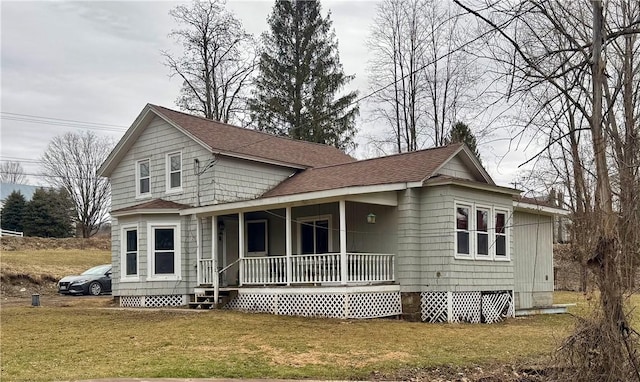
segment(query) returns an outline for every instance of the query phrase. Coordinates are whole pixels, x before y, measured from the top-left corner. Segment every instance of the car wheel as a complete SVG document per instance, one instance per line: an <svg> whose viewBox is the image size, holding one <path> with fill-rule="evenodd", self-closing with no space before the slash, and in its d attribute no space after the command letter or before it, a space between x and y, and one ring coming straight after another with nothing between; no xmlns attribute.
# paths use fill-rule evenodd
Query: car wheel
<svg viewBox="0 0 640 382"><path fill-rule="evenodd" d="M95 281L90 284L88 289L89 293L90 294L96 296L100 295L102 291L102 287L100 283L96 281Z"/></svg>

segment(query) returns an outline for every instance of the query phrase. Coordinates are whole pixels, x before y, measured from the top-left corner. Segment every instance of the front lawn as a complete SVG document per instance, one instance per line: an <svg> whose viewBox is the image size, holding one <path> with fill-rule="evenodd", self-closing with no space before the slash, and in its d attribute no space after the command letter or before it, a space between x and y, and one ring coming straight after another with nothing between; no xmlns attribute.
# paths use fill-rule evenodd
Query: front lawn
<svg viewBox="0 0 640 382"><path fill-rule="evenodd" d="M526 362L543 362L571 327L572 318L566 315L544 316L512 319L504 323L489 325L459 324L455 325L412 323L396 320L374 320L350 321L277 316L262 314L246 314L228 311L154 310L128 310L81 307L75 305L64 307L4 307L0 318L2 339L1 360L3 381L23 380L42 381L116 377L197 377L359 379L368 378L372 372L390 373L402 368Z"/></svg>

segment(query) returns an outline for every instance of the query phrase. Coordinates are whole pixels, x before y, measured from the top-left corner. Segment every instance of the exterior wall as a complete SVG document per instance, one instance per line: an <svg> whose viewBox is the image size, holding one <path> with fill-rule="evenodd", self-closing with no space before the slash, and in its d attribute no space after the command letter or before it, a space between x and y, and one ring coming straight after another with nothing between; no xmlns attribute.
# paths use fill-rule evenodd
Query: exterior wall
<svg viewBox="0 0 640 382"><path fill-rule="evenodd" d="M437 173L440 174L449 176L461 179L475 180L473 175L459 157L460 156L455 156L448 161Z"/></svg>
<svg viewBox="0 0 640 382"><path fill-rule="evenodd" d="M515 235L514 233L515 247L514 263L515 271L515 296L517 309L525 309L535 307L551 306L553 302L553 288L554 284L553 273L553 247L552 243L553 231L553 217L522 212L518 211L514 215Z"/></svg>
<svg viewBox="0 0 640 382"><path fill-rule="evenodd" d="M402 292L453 291L477 291L514 290L514 272L513 261L462 259L455 257L455 202L461 202L499 208L508 212L512 211L511 196L453 186L436 186L419 189L410 189L400 193L398 211L398 230L397 279L402 286ZM513 234L512 229L508 236L511 258L513 258Z"/></svg>
<svg viewBox="0 0 640 382"><path fill-rule="evenodd" d="M112 282L113 296L174 295L186 295L192 293L197 281L196 266L196 220L189 216L181 217L177 215L141 215L143 216L122 217L112 220L112 259L113 269ZM180 265L180 280L149 280L148 243L149 234L148 229L148 223L158 222L163 221L179 222L181 231L180 254L181 258ZM122 226L136 225L138 238L138 278L134 281L122 279L121 259L122 253L121 236Z"/></svg>
<svg viewBox="0 0 640 382"><path fill-rule="evenodd" d="M513 242L514 234L513 229L509 229L508 234L510 261L471 260L457 259L451 256L451 271L449 275L450 284L449 289L453 291L476 290L514 290ZM484 206L494 207L507 211L509 218L506 225L513 221L512 202L510 195L494 193L457 187L450 187L452 202L465 202L469 204L475 203ZM454 208L452 203L450 211L452 240L454 240L455 223L454 218ZM452 247L451 253L455 252Z"/></svg>
<svg viewBox="0 0 640 382"><path fill-rule="evenodd" d="M397 238L396 234L397 220L397 211L396 207L369 204L352 202L346 202L347 242L347 252L385 253L392 254L396 253L397 249ZM371 213L376 214L376 221L374 225L367 222L367 215Z"/></svg>
<svg viewBox="0 0 640 382"><path fill-rule="evenodd" d="M420 221L420 189L408 189L399 192L398 198L397 239L396 268L396 279L401 286L401 291L406 292L419 291L422 280L422 274L421 270L423 253L421 249L422 243Z"/></svg>
<svg viewBox="0 0 640 382"><path fill-rule="evenodd" d="M292 218L293 222L292 231L292 235L293 243L292 248L293 254L299 254L298 225L296 221L306 218L323 216L327 215L331 215L330 246L330 252L340 252L339 225L339 203L326 203L292 208Z"/></svg>
<svg viewBox="0 0 640 382"><path fill-rule="evenodd" d="M111 177L112 193L112 209L116 210L125 207L142 203L152 198L160 198L194 206L198 204L197 179L194 167L194 160L198 158L201 170L215 159L215 164L200 176L200 205L251 199L257 197L284 180L293 173L292 169L226 157L216 157L192 139L161 119L156 117L142 133L113 172ZM174 193L166 193L166 155L178 151L182 152L182 192ZM150 196L143 198L136 198L136 161L150 158Z"/></svg>

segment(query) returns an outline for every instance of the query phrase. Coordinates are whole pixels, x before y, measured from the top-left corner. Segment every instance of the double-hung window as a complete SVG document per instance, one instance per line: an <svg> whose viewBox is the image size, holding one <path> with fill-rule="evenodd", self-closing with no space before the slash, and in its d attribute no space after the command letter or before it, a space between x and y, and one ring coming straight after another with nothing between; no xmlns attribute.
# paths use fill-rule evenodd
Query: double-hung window
<svg viewBox="0 0 640 382"><path fill-rule="evenodd" d="M298 230L299 234L299 249L301 254L318 254L329 253L331 246L331 216L326 215L318 218L304 218L299 220Z"/></svg>
<svg viewBox="0 0 640 382"><path fill-rule="evenodd" d="M266 219L259 220L251 220L246 222L246 229L247 251L249 255L256 256L263 256L267 255L268 249L268 228Z"/></svg>
<svg viewBox="0 0 640 382"><path fill-rule="evenodd" d="M496 258L502 258L504 259L508 258L507 233L507 229L506 225L507 219L507 213L504 211L498 211L498 209L495 213L495 254Z"/></svg>
<svg viewBox="0 0 640 382"><path fill-rule="evenodd" d="M489 223L490 211L489 209L477 207L476 210L476 253L478 257L489 257L490 254L489 249Z"/></svg>
<svg viewBox="0 0 640 382"><path fill-rule="evenodd" d="M121 267L122 279L138 279L138 231L137 226L133 226L126 226L122 228L122 234L121 238L122 242L122 256Z"/></svg>
<svg viewBox="0 0 640 382"><path fill-rule="evenodd" d="M150 279L180 279L180 261L181 257L180 252L180 227L179 223L172 224L150 223L148 231L150 236L149 245L149 257L148 264L150 264Z"/></svg>
<svg viewBox="0 0 640 382"><path fill-rule="evenodd" d="M144 159L136 162L136 193L138 197L150 196L150 159Z"/></svg>
<svg viewBox="0 0 640 382"><path fill-rule="evenodd" d="M181 152L177 152L168 154L166 163L167 171L166 178L167 176L167 192L174 192L182 190L182 157Z"/></svg>
<svg viewBox="0 0 640 382"><path fill-rule="evenodd" d="M471 207L464 205L456 205L456 255L463 255L467 256L471 254L470 249L471 249L470 240L470 215Z"/></svg>

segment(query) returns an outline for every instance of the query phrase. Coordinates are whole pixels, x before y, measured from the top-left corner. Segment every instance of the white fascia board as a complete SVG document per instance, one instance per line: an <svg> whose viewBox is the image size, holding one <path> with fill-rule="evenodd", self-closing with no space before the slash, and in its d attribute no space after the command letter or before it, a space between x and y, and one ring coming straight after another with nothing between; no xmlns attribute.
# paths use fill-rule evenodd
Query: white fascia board
<svg viewBox="0 0 640 382"><path fill-rule="evenodd" d="M544 215L559 215L566 216L570 214L570 211L561 208L539 205L532 203L527 203L520 201L513 201L513 206L515 211L520 211Z"/></svg>
<svg viewBox="0 0 640 382"><path fill-rule="evenodd" d="M177 214L182 210L176 209L146 209L135 209L118 212L111 212L111 216L116 217L128 216L135 215L146 215L169 214Z"/></svg>
<svg viewBox="0 0 640 382"><path fill-rule="evenodd" d="M407 183L390 184L367 186L359 186L289 195L264 198L199 207L191 208L180 210L180 215L203 214L211 214L223 211L226 213L233 213L243 211L249 211L265 207L274 208L290 205L303 205L313 203L317 203L343 199L349 200L351 196L356 196L366 194L378 193L403 190L407 188Z"/></svg>
<svg viewBox="0 0 640 382"><path fill-rule="evenodd" d="M494 192L516 196L522 192L516 189L500 186L495 185L463 180L448 178L442 179L434 178L426 181L424 185L427 186L450 185L454 185L486 191Z"/></svg>

